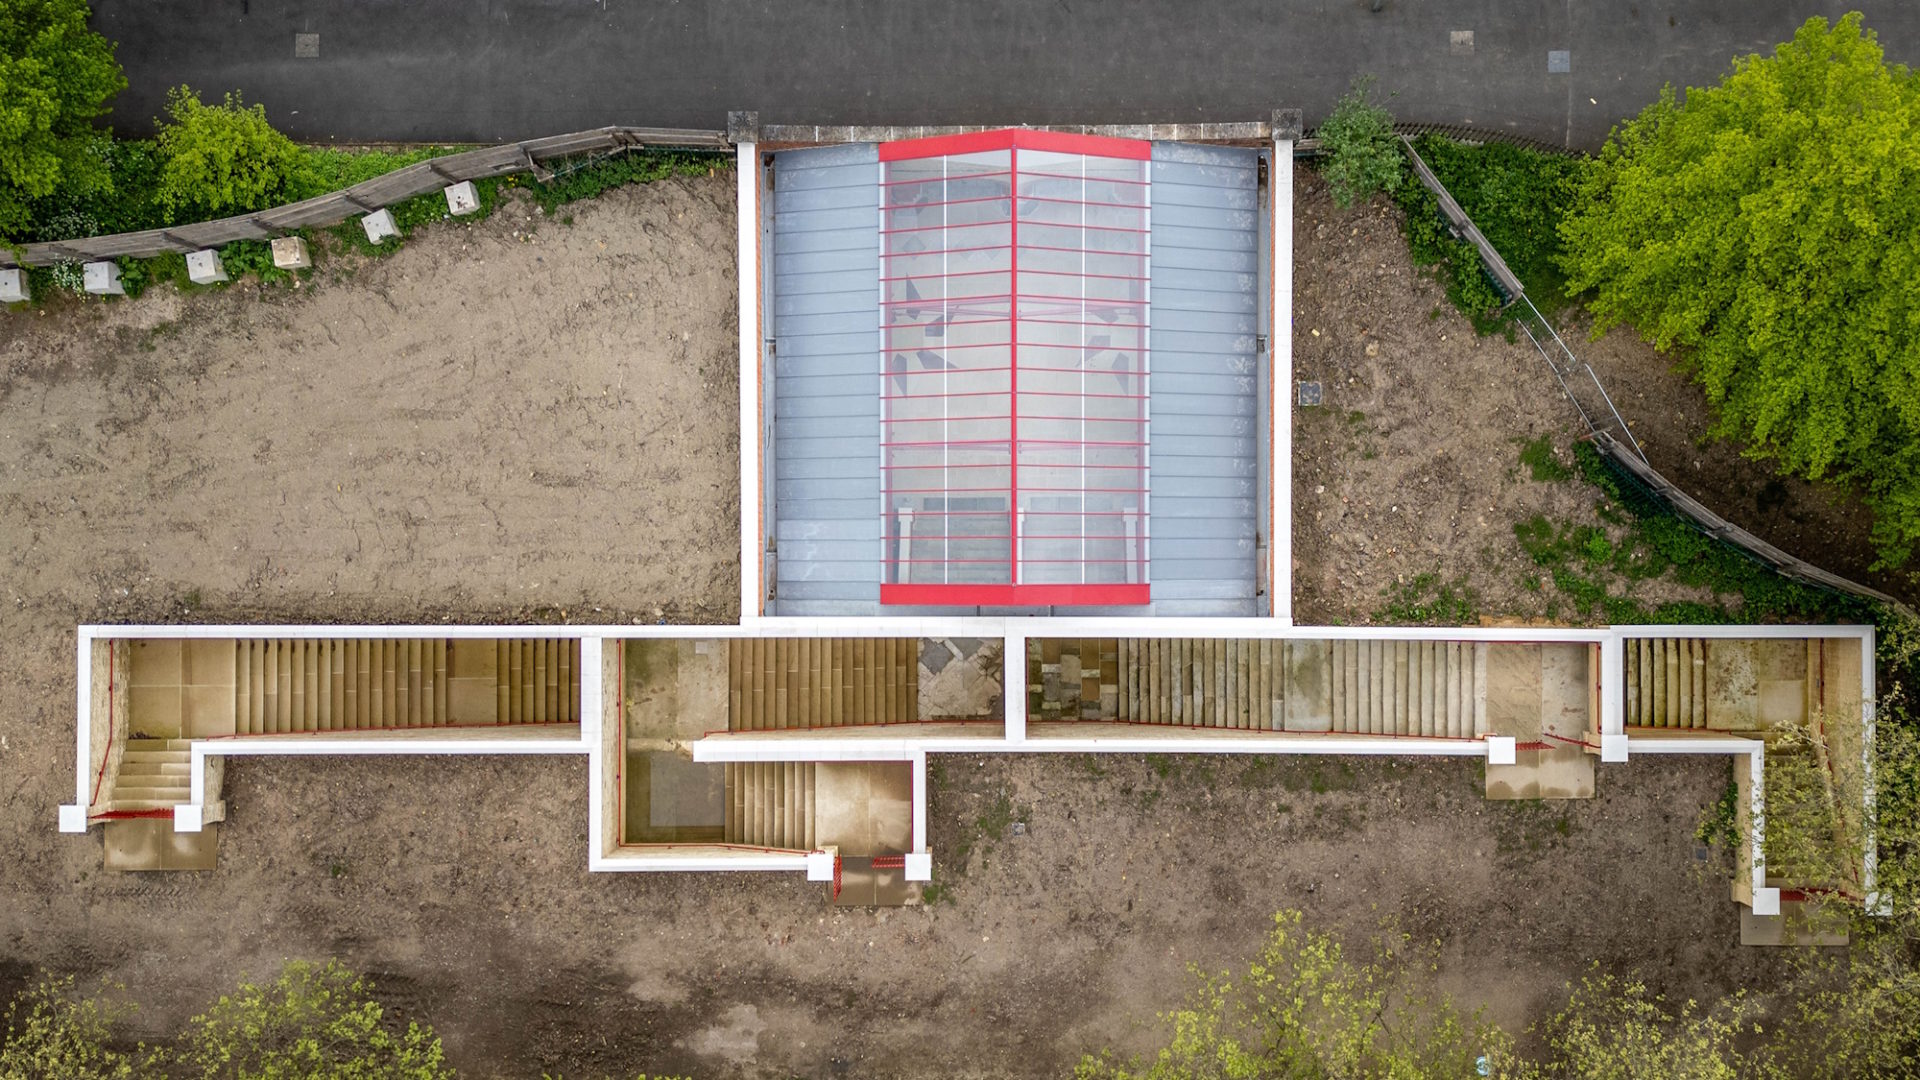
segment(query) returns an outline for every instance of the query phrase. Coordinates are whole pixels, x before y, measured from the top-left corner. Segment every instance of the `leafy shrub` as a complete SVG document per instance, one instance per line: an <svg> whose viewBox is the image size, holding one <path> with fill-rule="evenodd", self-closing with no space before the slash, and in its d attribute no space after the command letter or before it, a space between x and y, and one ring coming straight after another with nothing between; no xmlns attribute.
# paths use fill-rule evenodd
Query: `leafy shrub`
<svg viewBox="0 0 1920 1080"><path fill-rule="evenodd" d="M1344 209L1379 192L1392 194L1401 187L1407 170L1393 130L1392 114L1369 100L1375 79L1369 76L1357 79L1316 131L1324 157L1320 172L1328 179L1335 204Z"/></svg>
<svg viewBox="0 0 1920 1080"><path fill-rule="evenodd" d="M110 1046L111 1024L124 1010L94 999L75 996L73 978L45 978L8 1004L4 1040L0 1045L0 1080L131 1080L136 1075L132 1057Z"/></svg>
<svg viewBox="0 0 1920 1080"><path fill-rule="evenodd" d="M275 266L272 257L270 244L266 241L244 240L231 243L220 249L223 266L231 279L237 280L247 275L254 275L262 284L272 284L291 280L292 274Z"/></svg>
<svg viewBox="0 0 1920 1080"><path fill-rule="evenodd" d="M1435 136L1423 136L1416 141L1423 158L1542 308L1560 303L1565 286L1561 263L1562 247L1558 226L1576 200L1580 180L1590 166L1588 159L1544 152L1498 142L1470 145Z"/></svg>
<svg viewBox="0 0 1920 1080"><path fill-rule="evenodd" d="M171 121L161 125L157 141L161 165L154 197L157 205L171 221L185 215L208 217L263 209L300 199L312 190L311 170L301 150L267 121L263 105L246 106L237 93L229 92L221 106L207 106L188 87L180 86L169 94L167 111Z"/></svg>
<svg viewBox="0 0 1920 1080"><path fill-rule="evenodd" d="M1587 166L1584 161L1495 142L1472 146L1429 134L1414 140L1417 151L1539 304L1549 310L1560 303L1565 286L1560 264L1561 246L1558 229ZM1414 264L1437 267L1450 300L1483 335L1501 329L1508 321L1501 311L1505 302L1472 244L1453 235L1434 194L1422 184L1411 181L1400 188L1396 199L1405 214L1405 228Z"/></svg>
<svg viewBox="0 0 1920 1080"><path fill-rule="evenodd" d="M32 224L25 234L31 241L54 241L152 228L168 224L153 203L160 165L157 145L151 140L115 140L102 137L98 144L110 182L105 186L93 189L64 187L32 204Z"/></svg>
<svg viewBox="0 0 1920 1080"><path fill-rule="evenodd" d="M320 968L297 960L288 964L273 982L264 986L243 983L234 994L222 996L209 1011L192 1019L168 1058L172 1075L212 1080L265 1080L306 1077L377 1080L451 1080L455 1072L445 1064L439 1039L428 1029L411 1022L402 1030L388 1021L365 980L333 961Z"/></svg>

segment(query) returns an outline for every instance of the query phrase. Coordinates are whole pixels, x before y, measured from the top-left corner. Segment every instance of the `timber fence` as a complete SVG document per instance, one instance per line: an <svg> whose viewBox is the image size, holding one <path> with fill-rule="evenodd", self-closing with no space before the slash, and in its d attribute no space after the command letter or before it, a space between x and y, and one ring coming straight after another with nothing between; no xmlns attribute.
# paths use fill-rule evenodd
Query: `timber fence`
<svg viewBox="0 0 1920 1080"><path fill-rule="evenodd" d="M325 228L461 182L524 173L548 179L542 163L584 155L606 155L644 149L730 150L726 132L613 126L471 150L422 161L367 180L347 188L275 208L215 220L126 233L26 244L16 249L0 248L0 266L43 266L126 257L142 258L218 247L242 240L264 240L307 228Z"/></svg>

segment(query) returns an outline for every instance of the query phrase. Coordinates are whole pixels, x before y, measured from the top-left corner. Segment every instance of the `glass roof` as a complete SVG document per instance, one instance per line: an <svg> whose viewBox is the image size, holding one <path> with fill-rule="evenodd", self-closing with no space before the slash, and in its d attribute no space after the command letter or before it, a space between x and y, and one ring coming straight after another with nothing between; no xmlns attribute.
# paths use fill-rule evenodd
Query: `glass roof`
<svg viewBox="0 0 1920 1080"><path fill-rule="evenodd" d="M1149 146L1146 142L1027 131L1003 131L884 144L881 148L882 469L885 497L883 602L941 604L1142 604L1147 602Z"/></svg>

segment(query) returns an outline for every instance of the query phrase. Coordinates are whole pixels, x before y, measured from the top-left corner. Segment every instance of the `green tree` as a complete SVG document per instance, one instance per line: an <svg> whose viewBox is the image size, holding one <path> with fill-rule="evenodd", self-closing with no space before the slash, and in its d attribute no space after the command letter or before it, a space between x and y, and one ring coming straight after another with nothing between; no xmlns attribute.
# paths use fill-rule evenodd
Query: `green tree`
<svg viewBox="0 0 1920 1080"><path fill-rule="evenodd" d="M107 1045L113 1022L124 1009L92 998L75 996L72 977L56 979L48 975L7 1004L6 1042L0 1045L0 1080L36 1080L56 1076L66 1080L133 1080L133 1058Z"/></svg>
<svg viewBox="0 0 1920 1080"><path fill-rule="evenodd" d="M1689 1000L1675 1008L1640 982L1591 973L1571 994L1567 1006L1542 1026L1549 1054L1543 1064L1526 1066L1519 1074L1532 1080L1629 1080L1657 1077L1667 1080L1734 1080L1739 1077L1776 1075L1761 1059L1744 1056L1737 1045L1742 1036L1761 1032L1747 1017L1755 1009L1738 994L1705 1011Z"/></svg>
<svg viewBox="0 0 1920 1080"><path fill-rule="evenodd" d="M365 980L333 961L321 968L299 961L289 963L274 982L264 986L245 984L191 1021L166 1062L168 1075L185 1080L449 1080L456 1074L445 1064L440 1043L430 1030L410 1022L403 1031L384 1021L384 1012Z"/></svg>
<svg viewBox="0 0 1920 1080"><path fill-rule="evenodd" d="M30 202L58 191L82 195L111 186L104 151L110 137L92 125L126 83L110 42L87 27L88 8L84 0L0 0L0 237L18 238L32 221Z"/></svg>
<svg viewBox="0 0 1920 1080"><path fill-rule="evenodd" d="M1776 457L1785 470L1815 479L1832 476L1862 482L1876 511L1875 538L1883 565L1899 565L1920 539L1920 84L1906 67L1887 64L1875 38L1855 12L1832 24L1814 17L1769 57L1740 58L1718 86L1675 94L1670 87L1636 118L1617 129L1582 184L1580 202L1561 224L1570 292L1588 291L1597 331L1629 323L1663 350L1676 348L1719 411L1718 433L1743 439L1755 455Z"/></svg>
<svg viewBox="0 0 1920 1080"><path fill-rule="evenodd" d="M1325 121L1315 130L1325 156L1320 170L1329 182L1335 204L1343 209L1378 192L1397 192L1407 169L1394 133L1391 113L1370 101L1374 79L1370 76L1355 79L1348 93L1342 96Z"/></svg>
<svg viewBox="0 0 1920 1080"><path fill-rule="evenodd" d="M1378 957L1355 961L1333 935L1302 929L1299 911L1282 911L1260 953L1242 978L1208 977L1187 1007L1168 1015L1174 1029L1169 1044L1151 1061L1124 1065L1108 1057L1085 1057L1076 1070L1076 1080L1182 1080L1278 1077L1348 1078L1381 1077L1397 1080L1473 1076L1482 1054L1496 1065L1507 1060L1511 1040L1477 1016L1463 1016L1447 998L1426 993L1418 979L1431 972L1431 961L1404 936L1382 944Z"/></svg>
<svg viewBox="0 0 1920 1080"><path fill-rule="evenodd" d="M222 105L206 106L189 87L180 86L169 93L167 110L170 120L160 125L158 139L161 164L156 201L173 220L199 219L263 209L310 195L311 170L299 147L271 126L261 105L246 106L237 93L228 93Z"/></svg>

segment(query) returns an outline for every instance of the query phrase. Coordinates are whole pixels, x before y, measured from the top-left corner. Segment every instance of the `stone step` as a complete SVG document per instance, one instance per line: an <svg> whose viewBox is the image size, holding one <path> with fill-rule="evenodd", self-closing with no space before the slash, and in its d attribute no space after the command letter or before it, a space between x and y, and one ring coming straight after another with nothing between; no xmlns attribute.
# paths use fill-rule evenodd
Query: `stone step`
<svg viewBox="0 0 1920 1080"><path fill-rule="evenodd" d="M1632 727L1703 729L1707 727L1707 655L1709 643L1701 638L1630 639L1625 646L1625 725Z"/></svg>
<svg viewBox="0 0 1920 1080"><path fill-rule="evenodd" d="M168 756L157 759L158 755L147 754L133 755L124 755L118 775L122 778L133 776L154 777L185 777L189 775L191 765L185 752L164 752L169 756L177 753L178 757Z"/></svg>
<svg viewBox="0 0 1920 1080"><path fill-rule="evenodd" d="M915 639L819 639L736 639L729 642L729 729L737 731L802 729L915 722L918 718L918 651Z"/></svg>
<svg viewBox="0 0 1920 1080"><path fill-rule="evenodd" d="M189 795L189 789L184 785L176 787L135 787L116 784L111 802L116 808L125 803L139 803L165 805L175 805L186 801Z"/></svg>

